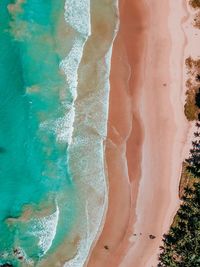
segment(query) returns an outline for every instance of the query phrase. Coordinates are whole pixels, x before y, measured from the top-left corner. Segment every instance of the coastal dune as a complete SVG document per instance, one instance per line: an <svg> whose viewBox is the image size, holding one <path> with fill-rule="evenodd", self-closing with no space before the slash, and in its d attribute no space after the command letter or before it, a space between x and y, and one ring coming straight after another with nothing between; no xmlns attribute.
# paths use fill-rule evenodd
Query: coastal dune
<svg viewBox="0 0 200 267"><path fill-rule="evenodd" d="M184 51L187 41L182 26L186 17L185 7L183 1L164 0L139 1L130 0L128 1L119 1L120 25L113 47L110 81L111 85L108 127L108 134L106 144L106 161L108 173L109 189L109 203L105 222L102 233L91 253L90 259L87 266L103 267L142 267L157 266L158 260L159 247L162 243L162 235L167 232L179 205L178 190L182 163L188 150L187 136L189 129L183 110L185 95L185 90L183 73L184 59Z"/></svg>

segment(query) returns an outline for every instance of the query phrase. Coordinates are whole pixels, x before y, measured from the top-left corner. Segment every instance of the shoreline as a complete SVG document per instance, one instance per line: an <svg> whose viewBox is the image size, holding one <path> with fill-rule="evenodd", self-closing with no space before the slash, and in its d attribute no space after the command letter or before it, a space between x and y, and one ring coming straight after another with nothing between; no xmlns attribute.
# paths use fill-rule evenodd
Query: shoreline
<svg viewBox="0 0 200 267"><path fill-rule="evenodd" d="M109 187L109 202L108 211L103 231L91 255L88 266L102 267L101 266L117 267L130 245L128 240L130 233L130 226L127 230L128 225L132 225L134 218L132 211L133 200L137 194L137 185L140 172L140 167L138 163L141 157L140 153L141 149L140 145L143 139L142 126L140 123L138 103L139 95L139 85L142 79L139 74L141 66L140 60L143 54L141 51L145 50L144 37L146 33L146 26L140 18L140 16L145 16L144 9L144 5L138 4L131 1L121 1L119 5L121 22L122 16L126 23L121 23L119 29L117 36L114 42L112 60L110 80L111 84L108 127L108 135L106 145L106 159L108 167ZM131 154L131 151L127 151L127 140L131 144L131 149L137 149L137 157L132 161L127 162L127 153ZM136 34L141 33L139 43L133 43ZM139 69L134 72L134 77L132 73L135 63ZM133 34L130 35L131 26L134 28ZM131 53L133 46L137 53ZM130 169L130 164L134 164L134 167ZM124 8L126 4L130 8ZM134 10L134 16L132 16L132 10ZM109 249L104 249L106 245ZM134 78L138 75L138 79ZM130 134L134 131L134 135ZM132 23L129 25L129 20Z"/></svg>
<svg viewBox="0 0 200 267"><path fill-rule="evenodd" d="M151 3L144 5L140 11L136 4L130 1L120 2L120 26L118 34L114 43L112 59L111 76L110 109L109 113L107 147L106 153L107 157L109 182L110 186L108 212L102 233L91 255L88 266L123 267L135 266L140 267L156 266L157 261L157 255L163 234L167 232L179 205L178 191L182 162L185 158L184 154L188 152L188 141L186 137L190 127L184 115L183 109L185 96L185 91L182 73L182 67L184 60L185 39L181 24L185 16L185 11L180 0L176 4L177 10L173 10L173 0L168 7L168 0L161 3L151 0ZM137 10L135 25L132 10ZM128 32L127 25L132 26L132 33ZM139 125L137 125L135 118L139 118ZM133 124L127 122L134 119ZM124 78L124 72L129 74ZM181 36L177 37L177 30ZM151 235L156 237L151 240ZM168 25L168 19L172 26ZM138 50L134 46L138 44ZM141 33L140 43L138 40ZM134 75L138 70L138 75Z"/></svg>
<svg viewBox="0 0 200 267"><path fill-rule="evenodd" d="M99 236L103 222L107 204L107 187L106 174L104 170L104 142L106 134L107 124L108 99L109 93L109 81L110 59L113 40L115 35L118 18L117 11L116 0L108 1L102 1L100 2L96 1L92 2L90 7L91 27L91 33L84 47L83 54L78 71L78 78L77 97L75 103L75 119L72 146L71 144L70 165L75 183L80 191L79 201L80 205L79 224L75 230L79 235L80 239L78 243L78 250L75 257L65 264L65 266L74 266L78 265L85 266L88 257L90 253L90 248Z"/></svg>

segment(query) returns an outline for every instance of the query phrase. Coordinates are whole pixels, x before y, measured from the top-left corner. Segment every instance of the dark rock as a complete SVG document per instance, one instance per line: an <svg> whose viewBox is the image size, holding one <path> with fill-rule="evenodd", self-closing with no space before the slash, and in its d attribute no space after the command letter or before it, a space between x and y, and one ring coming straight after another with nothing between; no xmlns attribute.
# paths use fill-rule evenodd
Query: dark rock
<svg viewBox="0 0 200 267"><path fill-rule="evenodd" d="M14 267L12 264L6 263L2 265L0 265L0 267Z"/></svg>
<svg viewBox="0 0 200 267"><path fill-rule="evenodd" d="M197 74L196 78L197 79L195 80L200 82L200 74Z"/></svg>
<svg viewBox="0 0 200 267"><path fill-rule="evenodd" d="M151 239L155 239L157 237L153 235L149 235L150 240Z"/></svg>
<svg viewBox="0 0 200 267"><path fill-rule="evenodd" d="M19 254L20 253L18 249L15 249L13 250L14 254Z"/></svg>
<svg viewBox="0 0 200 267"><path fill-rule="evenodd" d="M107 251L109 248L106 244L104 247Z"/></svg>

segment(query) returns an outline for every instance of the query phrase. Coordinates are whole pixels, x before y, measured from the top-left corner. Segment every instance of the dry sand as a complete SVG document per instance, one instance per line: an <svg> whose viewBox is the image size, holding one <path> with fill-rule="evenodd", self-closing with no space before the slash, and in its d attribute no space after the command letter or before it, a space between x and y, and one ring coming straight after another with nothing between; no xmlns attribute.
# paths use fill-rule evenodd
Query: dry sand
<svg viewBox="0 0 200 267"><path fill-rule="evenodd" d="M185 96L184 71L185 50L188 42L187 36L183 30L188 16L186 7L183 0L151 0L147 1L123 0L119 4L120 12L120 28L113 49L111 72L110 82L111 80L110 104L106 150L106 155L109 183L109 203L107 215L102 233L91 255L88 267L146 267L157 266L157 256L161 242L162 236L168 229L179 205L178 188L182 162L188 150L188 139L190 126L185 119L183 108ZM155 235L154 239L150 239L149 235Z"/></svg>

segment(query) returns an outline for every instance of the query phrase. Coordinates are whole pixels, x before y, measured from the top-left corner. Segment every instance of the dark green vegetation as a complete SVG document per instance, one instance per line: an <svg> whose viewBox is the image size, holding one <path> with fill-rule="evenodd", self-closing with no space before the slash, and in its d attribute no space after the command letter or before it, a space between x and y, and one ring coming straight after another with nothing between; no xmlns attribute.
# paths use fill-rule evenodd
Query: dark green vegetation
<svg viewBox="0 0 200 267"><path fill-rule="evenodd" d="M195 138L192 149L190 151L190 157L186 161L187 166L185 171L193 182L188 184L187 185L184 190L184 193L181 198L182 199L182 203L174 219L174 221L168 233L169 234L164 235L163 240L164 244L161 248L160 260L159 267L168 267L166 266L174 267L178 266L183 267L196 267L200 266L200 185L199 181L200 177L200 124L197 122L196 124L197 130L194 134Z"/></svg>
<svg viewBox="0 0 200 267"><path fill-rule="evenodd" d="M198 92L199 93L197 93L195 98L196 104L198 107L199 109L200 107L200 87Z"/></svg>
<svg viewBox="0 0 200 267"><path fill-rule="evenodd" d="M163 235L163 246L160 247L161 251L159 258L159 262L158 267L200 267L200 60L194 60L190 57L186 59L186 65L189 77L186 84L187 90L186 95L185 114L188 121L196 121L196 127L189 156L183 163L182 169L182 173L179 188L179 196L182 202L180 207L167 234ZM200 0L198 1L190 1L190 4L194 7L200 7Z"/></svg>
<svg viewBox="0 0 200 267"><path fill-rule="evenodd" d="M192 147L189 158L185 160L184 167L182 177L184 181L181 182L184 188L183 192L180 196L182 201L182 203L175 217L172 225L168 233L163 236L163 246L159 248L161 248L161 253L159 257L160 261L158 265L160 267L199 267L200 265L200 124L198 121L196 124L196 130L194 134L194 139L192 143Z"/></svg>

